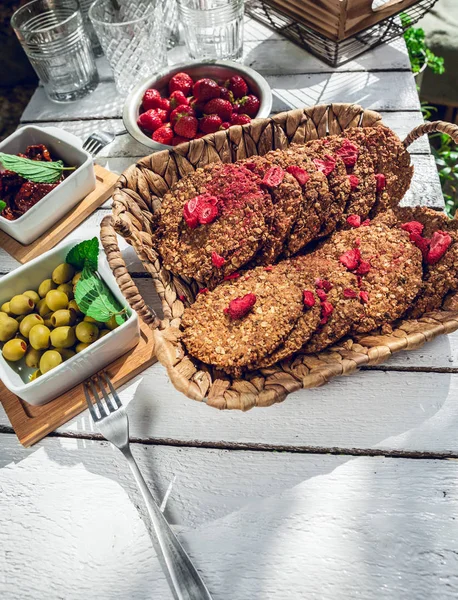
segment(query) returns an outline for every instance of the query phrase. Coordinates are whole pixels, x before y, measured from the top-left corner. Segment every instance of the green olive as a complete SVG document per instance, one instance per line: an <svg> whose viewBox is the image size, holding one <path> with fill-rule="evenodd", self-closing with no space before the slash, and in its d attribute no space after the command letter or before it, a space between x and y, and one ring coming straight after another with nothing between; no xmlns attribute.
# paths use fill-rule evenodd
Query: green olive
<svg viewBox="0 0 458 600"><path fill-rule="evenodd" d="M4 318L7 318L8 316L9 315L5 312L0 311L0 320Z"/></svg>
<svg viewBox="0 0 458 600"><path fill-rule="evenodd" d="M72 280L75 273L75 270L73 266L67 263L62 263L55 268L52 274L52 280L55 284L59 285L64 284Z"/></svg>
<svg viewBox="0 0 458 600"><path fill-rule="evenodd" d="M75 346L75 350L77 354L83 351L90 346L90 344L84 343L81 342Z"/></svg>
<svg viewBox="0 0 458 600"><path fill-rule="evenodd" d="M101 331L100 330L99 338L97 339L102 339L100 338L104 337L110 333L110 331L109 329L105 329Z"/></svg>
<svg viewBox="0 0 458 600"><path fill-rule="evenodd" d="M10 317L0 319L0 342L6 342L13 338L19 329L19 325L16 320Z"/></svg>
<svg viewBox="0 0 458 600"><path fill-rule="evenodd" d="M37 350L46 350L49 346L50 330L47 326L39 324L34 326L29 333L29 341L32 347Z"/></svg>
<svg viewBox="0 0 458 600"><path fill-rule="evenodd" d="M34 313L26 316L24 318L21 322L19 328L21 334L27 338L32 327L38 324L43 324L43 319L39 314Z"/></svg>
<svg viewBox="0 0 458 600"><path fill-rule="evenodd" d="M76 336L79 341L88 344L90 344L97 340L99 335L99 330L96 324L84 321L76 325L75 332Z"/></svg>
<svg viewBox="0 0 458 600"><path fill-rule="evenodd" d="M18 315L23 315L31 313L35 307L33 300L27 296L20 294L22 295L17 295L13 297L10 301L10 309L13 314Z"/></svg>
<svg viewBox="0 0 458 600"><path fill-rule="evenodd" d="M46 299L44 298L39 301L39 302L36 307L36 309L40 315L41 317L45 318L45 316L49 314L51 311L46 303Z"/></svg>
<svg viewBox="0 0 458 600"><path fill-rule="evenodd" d="M73 287L70 283L65 283L58 286L57 290L60 291L64 292L67 296L70 301L74 298L74 294Z"/></svg>
<svg viewBox="0 0 458 600"><path fill-rule="evenodd" d="M9 315L11 315L10 302L5 302L1 307L1 311Z"/></svg>
<svg viewBox="0 0 458 600"><path fill-rule="evenodd" d="M61 326L53 330L50 337L52 345L57 348L69 348L73 346L76 342L75 332L73 328L69 326Z"/></svg>
<svg viewBox="0 0 458 600"><path fill-rule="evenodd" d="M75 356L75 352L73 350L65 348L56 348L56 350L62 357L64 361L65 361L72 357L73 356Z"/></svg>
<svg viewBox="0 0 458 600"><path fill-rule="evenodd" d="M56 289L56 284L51 280L53 279L45 279L40 285L38 289L38 294L39 294L41 298L45 298L47 294L50 290Z"/></svg>
<svg viewBox="0 0 458 600"><path fill-rule="evenodd" d="M59 327L63 326L72 325L76 319L76 315L73 311L66 309L62 309L53 313L51 317L51 322L53 327Z"/></svg>
<svg viewBox="0 0 458 600"><path fill-rule="evenodd" d="M72 285L75 286L79 281L82 275L82 273L81 272L77 272L72 279Z"/></svg>
<svg viewBox="0 0 458 600"><path fill-rule="evenodd" d="M44 374L49 371L53 369L63 362L63 359L59 352L55 350L50 350L45 352L42 356L40 360L40 371Z"/></svg>
<svg viewBox="0 0 458 600"><path fill-rule="evenodd" d="M36 350L33 348L29 348L29 349L26 354L25 358L25 362L28 367L37 369L39 366L40 359L43 353L42 351Z"/></svg>
<svg viewBox="0 0 458 600"><path fill-rule="evenodd" d="M109 329L109 330L113 330L120 326L119 325L116 321L116 319L114 315L105 323L105 327Z"/></svg>
<svg viewBox="0 0 458 600"><path fill-rule="evenodd" d="M68 309L73 311L75 312L77 316L82 315L82 314L78 306L78 305L74 299L73 299L69 302Z"/></svg>
<svg viewBox="0 0 458 600"><path fill-rule="evenodd" d="M15 338L10 340L4 344L2 351L3 356L6 360L14 362L18 361L22 359L26 353L27 349L27 345L24 341Z"/></svg>
<svg viewBox="0 0 458 600"><path fill-rule="evenodd" d="M37 370L29 376L29 380L30 382L35 380L39 378L42 374L40 370Z"/></svg>
<svg viewBox="0 0 458 600"><path fill-rule="evenodd" d="M54 327L52 320L52 317L54 313L51 312L44 316L44 324L50 329Z"/></svg>
<svg viewBox="0 0 458 600"><path fill-rule="evenodd" d="M100 322L91 317L86 315L83 320L85 322L91 323L96 325L99 329L101 329L105 327L105 323Z"/></svg>
<svg viewBox="0 0 458 600"><path fill-rule="evenodd" d="M40 297L38 293L32 290L29 290L24 292L24 295L30 298L31 298L35 305L37 305L40 300Z"/></svg>
<svg viewBox="0 0 458 600"><path fill-rule="evenodd" d="M67 309L69 301L67 296L64 292L56 290L51 290L46 296L46 303L51 311L56 311L62 309Z"/></svg>

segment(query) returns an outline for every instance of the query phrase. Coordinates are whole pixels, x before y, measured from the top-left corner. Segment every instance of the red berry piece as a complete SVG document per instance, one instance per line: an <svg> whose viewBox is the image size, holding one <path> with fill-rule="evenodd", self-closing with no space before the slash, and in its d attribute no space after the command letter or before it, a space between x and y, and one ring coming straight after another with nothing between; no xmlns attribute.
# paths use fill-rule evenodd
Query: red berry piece
<svg viewBox="0 0 458 600"><path fill-rule="evenodd" d="M152 109L156 108L160 108L161 101L162 99L159 91L155 89L151 88L146 90L143 96L142 102L143 106L146 111Z"/></svg>
<svg viewBox="0 0 458 600"><path fill-rule="evenodd" d="M343 254L339 258L340 262L349 270L356 270L360 262L361 258L360 250L356 248L356 249L349 250Z"/></svg>
<svg viewBox="0 0 458 600"><path fill-rule="evenodd" d="M303 302L306 307L310 308L314 306L315 304L315 298L313 292L312 292L308 290L304 290L303 293Z"/></svg>
<svg viewBox="0 0 458 600"><path fill-rule="evenodd" d="M196 117L189 115L178 116L174 128L175 133L180 136L191 139L193 139L196 135L198 127L198 122Z"/></svg>
<svg viewBox="0 0 458 600"><path fill-rule="evenodd" d="M171 110L171 106L170 101L166 98L162 98L160 104L159 108L166 112L167 117L169 115Z"/></svg>
<svg viewBox="0 0 458 600"><path fill-rule="evenodd" d="M359 294L360 298L363 303L368 303L369 301L369 294L366 292L368 291L361 290Z"/></svg>
<svg viewBox="0 0 458 600"><path fill-rule="evenodd" d="M195 116L195 113L192 107L188 105L181 105L176 108L170 113L170 121L173 127L174 126L180 117L188 115L189 116Z"/></svg>
<svg viewBox="0 0 458 600"><path fill-rule="evenodd" d="M408 222L401 225L401 228L409 233L415 233L421 236L424 229L424 225L421 223L417 221L410 221L412 222Z"/></svg>
<svg viewBox="0 0 458 600"><path fill-rule="evenodd" d="M199 289L197 293L200 294L207 294L209 291L210 290L206 287Z"/></svg>
<svg viewBox="0 0 458 600"><path fill-rule="evenodd" d="M210 115L206 115L199 120L199 128L203 133L208 134L214 133L219 130L222 124L222 118L216 114L212 114Z"/></svg>
<svg viewBox="0 0 458 600"><path fill-rule="evenodd" d="M168 125L163 125L153 133L152 138L155 141L166 145L170 145L174 136L173 132L170 126Z"/></svg>
<svg viewBox="0 0 458 600"><path fill-rule="evenodd" d="M220 98L221 98L228 101L232 104L233 104L235 99L233 94L230 90L225 87L220 87Z"/></svg>
<svg viewBox="0 0 458 600"><path fill-rule="evenodd" d="M260 101L255 95L251 94L247 96L245 96L238 101L239 106L243 107L242 112L253 118L257 116L260 106Z"/></svg>
<svg viewBox="0 0 458 600"><path fill-rule="evenodd" d="M220 88L216 82L212 79L208 78L204 78L199 80L194 84L193 89L193 94L196 99L200 102L206 102L214 98L218 98L220 94Z"/></svg>
<svg viewBox="0 0 458 600"><path fill-rule="evenodd" d="M183 216L187 225L192 229L196 228L199 224L199 195L198 197L193 198L186 202L183 209Z"/></svg>
<svg viewBox="0 0 458 600"><path fill-rule="evenodd" d="M350 288L346 288L343 290L343 294L345 298L356 298L357 296L357 292Z"/></svg>
<svg viewBox="0 0 458 600"><path fill-rule="evenodd" d="M176 146L180 144L189 142L189 139L181 136L174 136L172 139L172 146Z"/></svg>
<svg viewBox="0 0 458 600"><path fill-rule="evenodd" d="M202 116L203 114L203 109L206 103L205 101L200 101L197 99L193 97L192 96L189 100L189 105L194 109L196 116Z"/></svg>
<svg viewBox="0 0 458 600"><path fill-rule="evenodd" d="M169 84L169 95L176 91L181 91L185 96L189 95L193 86L193 80L187 73L181 72L176 74L170 79Z"/></svg>
<svg viewBox="0 0 458 600"><path fill-rule="evenodd" d="M348 167L353 167L356 163L358 156L359 152L358 147L349 140L345 138L340 149L335 153L343 160L344 164Z"/></svg>
<svg viewBox="0 0 458 600"><path fill-rule="evenodd" d="M238 279L240 276L240 274L238 273L234 273L224 276L223 281Z"/></svg>
<svg viewBox="0 0 458 600"><path fill-rule="evenodd" d="M198 216L200 224L207 224L211 223L215 220L218 215L218 207L212 204L208 203L202 203L199 208L199 216Z"/></svg>
<svg viewBox="0 0 458 600"><path fill-rule="evenodd" d="M376 191L379 192L384 190L386 186L386 178L384 174L378 173L380 174L375 174L376 182Z"/></svg>
<svg viewBox="0 0 458 600"><path fill-rule="evenodd" d="M229 122L223 122L220 127L221 130L227 130L231 125L231 123Z"/></svg>
<svg viewBox="0 0 458 600"><path fill-rule="evenodd" d="M371 265L369 261L361 260L360 264L355 272L356 274L361 276L365 275L370 272L371 266Z"/></svg>
<svg viewBox="0 0 458 600"><path fill-rule="evenodd" d="M251 310L255 304L257 299L255 294L250 293L235 299L230 302L228 307L223 310L232 320L240 319L247 315Z"/></svg>
<svg viewBox="0 0 458 600"><path fill-rule="evenodd" d="M447 233L443 231L435 231L431 239L429 250L426 259L427 264L432 265L436 264L442 257L446 252L450 245L452 241L451 236Z"/></svg>
<svg viewBox="0 0 458 600"><path fill-rule="evenodd" d="M223 121L228 121L231 119L232 111L232 106L230 102L221 98L214 98L206 103L203 108L204 115L209 115L214 114L218 115Z"/></svg>
<svg viewBox="0 0 458 600"><path fill-rule="evenodd" d="M365 219L361 224L361 226L370 226L371 220L369 219Z"/></svg>
<svg viewBox="0 0 458 600"><path fill-rule="evenodd" d="M361 226L361 218L359 215L353 214L354 215L349 215L346 220L346 221L351 227L358 228Z"/></svg>
<svg viewBox="0 0 458 600"><path fill-rule="evenodd" d="M248 94L248 86L244 79L240 75L236 75L230 78L227 86L229 90L233 93L235 99L242 98Z"/></svg>
<svg viewBox="0 0 458 600"><path fill-rule="evenodd" d="M336 161L332 156L328 155L323 159L312 159L317 169L322 172L327 176L335 169Z"/></svg>
<svg viewBox="0 0 458 600"><path fill-rule="evenodd" d="M351 191L352 190L356 189L359 185L359 178L352 174L347 176L350 184Z"/></svg>
<svg viewBox="0 0 458 600"><path fill-rule="evenodd" d="M178 90L173 92L172 93L169 99L171 108L174 109L178 107L178 106L187 105L189 104L189 101L182 91Z"/></svg>
<svg viewBox="0 0 458 600"><path fill-rule="evenodd" d="M332 288L333 287L331 283L327 280L321 278L317 278L315 281L315 286L317 289L321 289L325 291L325 292L329 292Z"/></svg>
<svg viewBox="0 0 458 600"><path fill-rule="evenodd" d="M286 167L286 171L295 177L299 184L302 186L306 185L306 184L310 178L310 176L307 172L307 171L300 167L295 165L294 165Z"/></svg>
<svg viewBox="0 0 458 600"><path fill-rule="evenodd" d="M212 263L215 267L220 268L227 262L224 258L213 251L211 255L211 259Z"/></svg>
<svg viewBox="0 0 458 600"><path fill-rule="evenodd" d="M233 112L231 119L231 124L234 125L243 125L247 124L251 122L251 118L247 115L243 114L234 114Z"/></svg>
<svg viewBox="0 0 458 600"><path fill-rule="evenodd" d="M187 300L185 295L180 295L179 297L179 301L180 299L183 303L184 302Z"/></svg>
<svg viewBox="0 0 458 600"><path fill-rule="evenodd" d="M284 178L285 173L281 167L277 166L269 168L265 174L261 182L264 185L270 188L274 188L281 184Z"/></svg>
<svg viewBox="0 0 458 600"><path fill-rule="evenodd" d="M149 132L153 132L160 128L163 124L161 117L158 113L157 109L150 109L139 116L137 120L137 125L143 130Z"/></svg>
<svg viewBox="0 0 458 600"><path fill-rule="evenodd" d="M270 272L273 270L273 265L267 265L264 269L265 271Z"/></svg>
<svg viewBox="0 0 458 600"><path fill-rule="evenodd" d="M422 251L423 260L427 261L429 250L430 244L430 240L421 236L421 235L415 232L411 232L409 236L411 241Z"/></svg>
<svg viewBox="0 0 458 600"><path fill-rule="evenodd" d="M316 293L321 302L323 302L327 300L327 296L326 292L322 289L317 289Z"/></svg>
<svg viewBox="0 0 458 600"><path fill-rule="evenodd" d="M321 303L321 319L320 324L322 325L326 324L328 320L334 309L333 305L329 302L325 301Z"/></svg>

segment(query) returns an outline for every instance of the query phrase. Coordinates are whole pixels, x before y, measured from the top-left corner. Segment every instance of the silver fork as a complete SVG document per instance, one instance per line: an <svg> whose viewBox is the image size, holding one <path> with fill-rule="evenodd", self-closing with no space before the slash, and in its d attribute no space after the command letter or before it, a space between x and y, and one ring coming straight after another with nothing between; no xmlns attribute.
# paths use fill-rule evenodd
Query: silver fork
<svg viewBox="0 0 458 600"><path fill-rule="evenodd" d="M122 132L114 133L107 131L100 131L92 133L83 143L83 149L95 156L106 146L112 142L116 137L127 133L126 129L121 131Z"/></svg>
<svg viewBox="0 0 458 600"><path fill-rule="evenodd" d="M174 596L178 600L212 600L208 590L186 552L176 537L156 503L147 485L131 452L129 442L129 426L128 417L119 397L107 375L102 374L109 391L108 392L100 375L97 379L98 386L105 403L99 395L94 381L90 379L84 383L84 390L87 403L93 420L102 435L122 452L127 460L146 505L156 536L158 555ZM95 401L94 405L91 399L91 391Z"/></svg>

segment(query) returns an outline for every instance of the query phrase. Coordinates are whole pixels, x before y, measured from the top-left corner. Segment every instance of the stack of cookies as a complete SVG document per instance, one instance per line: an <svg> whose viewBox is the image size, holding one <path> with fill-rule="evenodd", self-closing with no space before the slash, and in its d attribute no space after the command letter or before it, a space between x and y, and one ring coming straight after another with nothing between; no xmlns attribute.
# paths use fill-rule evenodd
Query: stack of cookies
<svg viewBox="0 0 458 600"><path fill-rule="evenodd" d="M397 208L413 177L409 155L396 135L385 127L349 129L339 136L331 136L230 164L217 163L198 170L179 181L164 198L158 219L156 246L165 267L177 275L196 280L202 286L196 301L185 309L181 322L181 337L190 355L236 377L244 371L266 368L299 352L308 354L320 352L346 335L358 335L379 329L386 331L401 317L417 318L441 306L446 293L458 289L458 231L456 223L442 214L423 208Z"/></svg>

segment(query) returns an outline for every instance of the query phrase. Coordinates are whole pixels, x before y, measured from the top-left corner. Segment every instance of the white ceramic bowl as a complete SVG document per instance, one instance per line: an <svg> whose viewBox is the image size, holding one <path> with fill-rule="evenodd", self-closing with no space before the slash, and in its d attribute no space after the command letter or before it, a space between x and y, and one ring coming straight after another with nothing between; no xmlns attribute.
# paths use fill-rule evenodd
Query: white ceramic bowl
<svg viewBox="0 0 458 600"><path fill-rule="evenodd" d="M32 405L43 405L85 380L134 347L140 339L138 315L130 309L118 286L104 255L102 249L99 258L99 271L102 278L120 302L128 307L128 318L125 323L91 345L86 349L32 382L28 382L28 376L35 370L22 366L23 362L9 363L0 355L0 379L9 390ZM68 251L81 240L73 240L62 244L12 272L0 279L0 305L9 300L15 295L30 289L38 289L40 282L49 277L55 267L65 261Z"/></svg>
<svg viewBox="0 0 458 600"><path fill-rule="evenodd" d="M26 147L33 144L44 144L51 152L55 156L63 160L66 165L78 167L66 179L17 220L9 221L0 215L0 229L24 245L30 244L48 230L88 194L95 189L96 182L93 165L93 160L90 154L82 149L82 143L80 139L72 134L55 127L44 128L35 126L25 126L12 134L0 143L0 152L15 154L25 151Z"/></svg>
<svg viewBox="0 0 458 600"><path fill-rule="evenodd" d="M272 94L266 79L253 69L232 61L204 61L206 62L186 63L165 69L154 76L143 81L134 88L127 97L123 109L123 120L126 128L133 138L148 147L158 151L172 148L154 141L138 127L137 122L144 92L150 88L158 89L162 95L168 96L167 90L169 81L176 73L184 71L190 75L194 81L207 77L217 80L224 80L234 75L240 75L246 80L252 93L258 96L261 104L256 118L264 118L269 116L272 108Z"/></svg>

